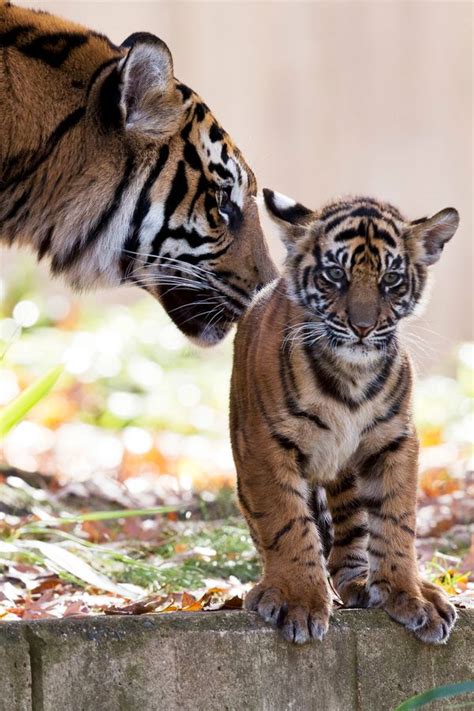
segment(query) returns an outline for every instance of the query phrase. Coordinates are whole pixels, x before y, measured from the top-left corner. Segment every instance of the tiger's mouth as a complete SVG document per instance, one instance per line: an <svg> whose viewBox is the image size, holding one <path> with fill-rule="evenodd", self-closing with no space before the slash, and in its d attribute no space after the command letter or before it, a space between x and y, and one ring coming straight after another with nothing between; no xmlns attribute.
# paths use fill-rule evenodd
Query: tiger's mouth
<svg viewBox="0 0 474 711"><path fill-rule="evenodd" d="M174 323L184 335L201 346L211 346L222 340L228 333L233 325L243 313L244 307L239 307L235 303L230 304L224 294L216 294L215 290L200 289L199 291L185 286L176 286L172 287L160 285L158 296L159 300Z"/></svg>
<svg viewBox="0 0 474 711"><path fill-rule="evenodd" d="M334 328L327 326L326 335L326 339L329 345L332 349L342 353L348 353L357 354L358 358L365 356L371 357L374 352L382 351L390 345L395 336L394 332L379 334L376 329L367 336L362 338L357 336L348 328L345 332L342 330L334 330Z"/></svg>

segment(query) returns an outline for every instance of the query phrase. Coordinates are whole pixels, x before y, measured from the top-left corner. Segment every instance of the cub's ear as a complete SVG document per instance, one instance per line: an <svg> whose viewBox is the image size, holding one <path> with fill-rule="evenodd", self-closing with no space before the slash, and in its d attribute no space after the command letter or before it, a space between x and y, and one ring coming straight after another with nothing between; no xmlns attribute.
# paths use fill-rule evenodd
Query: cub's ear
<svg viewBox="0 0 474 711"><path fill-rule="evenodd" d="M431 265L438 261L445 244L454 236L459 224L459 214L455 208L445 208L431 217L412 223L411 236L416 242L418 257L418 261L426 265Z"/></svg>
<svg viewBox="0 0 474 711"><path fill-rule="evenodd" d="M277 222L282 221L294 226L307 225L310 221L314 214L311 210L290 198L280 193L264 188L263 194L266 207L271 217Z"/></svg>
<svg viewBox="0 0 474 711"><path fill-rule="evenodd" d="M142 32L133 34L122 43L122 47L129 48L129 52L121 61L119 66L120 78L120 105L126 130L136 130L160 138L165 138L177 130L179 120L182 114L182 107L175 86L172 55L166 44L154 35Z"/></svg>
<svg viewBox="0 0 474 711"><path fill-rule="evenodd" d="M306 228L316 217L314 212L306 207L290 198L264 187L263 192L264 201L269 215L278 226L281 239L289 249L300 238L306 234Z"/></svg>

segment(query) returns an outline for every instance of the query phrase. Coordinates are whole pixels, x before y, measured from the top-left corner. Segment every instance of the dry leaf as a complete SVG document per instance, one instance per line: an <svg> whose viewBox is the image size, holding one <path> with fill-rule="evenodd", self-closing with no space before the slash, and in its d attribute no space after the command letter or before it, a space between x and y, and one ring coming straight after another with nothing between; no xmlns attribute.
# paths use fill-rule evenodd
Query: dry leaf
<svg viewBox="0 0 474 711"><path fill-rule="evenodd" d="M24 594L22 590L11 583L7 581L0 583L0 601L8 601L14 603L24 598Z"/></svg>
<svg viewBox="0 0 474 711"><path fill-rule="evenodd" d="M224 602L218 609L222 610L233 609L242 609L243 605L243 598L236 595L224 601Z"/></svg>

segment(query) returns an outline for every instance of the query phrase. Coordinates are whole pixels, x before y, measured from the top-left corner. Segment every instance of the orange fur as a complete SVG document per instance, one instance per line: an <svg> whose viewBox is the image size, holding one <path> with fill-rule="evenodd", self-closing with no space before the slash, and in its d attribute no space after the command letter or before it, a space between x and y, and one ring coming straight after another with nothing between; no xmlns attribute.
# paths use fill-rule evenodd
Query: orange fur
<svg viewBox="0 0 474 711"><path fill-rule="evenodd" d="M409 222L392 206L363 197L334 202L316 213L266 190L266 205L281 229L289 251L283 275L260 293L239 324L235 345L231 395L231 429L240 503L263 562L263 580L247 595L246 606L281 628L284 638L298 643L322 638L327 630L331 605L325 558L335 586L346 606L380 606L424 642L439 643L447 640L455 618L454 610L440 589L421 580L416 567L415 528L418 446L411 413L412 372L410 362L395 330L399 319L411 313L422 292L426 276L426 265L434 261L457 227L458 217L454 210L443 211L429 220ZM332 520L334 539L330 534L324 491Z"/></svg>
<svg viewBox="0 0 474 711"><path fill-rule="evenodd" d="M197 94L174 78L171 53L163 41L145 32L132 35L120 48L98 33L46 13L14 7L7 3L0 6L0 99L2 110L0 153L0 240L31 248L40 259L48 258L53 273L62 275L72 286L81 289L136 284L156 296L185 335L210 345L223 337L247 305L255 288L275 275L258 219L255 177L236 146Z"/></svg>

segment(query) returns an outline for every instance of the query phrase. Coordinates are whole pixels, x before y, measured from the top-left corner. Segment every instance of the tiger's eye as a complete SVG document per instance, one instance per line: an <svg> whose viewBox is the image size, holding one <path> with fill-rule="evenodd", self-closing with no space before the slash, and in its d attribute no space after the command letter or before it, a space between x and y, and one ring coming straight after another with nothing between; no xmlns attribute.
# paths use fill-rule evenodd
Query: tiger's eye
<svg viewBox="0 0 474 711"><path fill-rule="evenodd" d="M338 267L331 267L326 272L330 279L334 281L339 281L343 278L345 274L343 269Z"/></svg>
<svg viewBox="0 0 474 711"><path fill-rule="evenodd" d="M383 284L387 286L393 286L398 283L401 279L401 277L397 272L393 271L391 272L387 272L383 275L382 280Z"/></svg>

